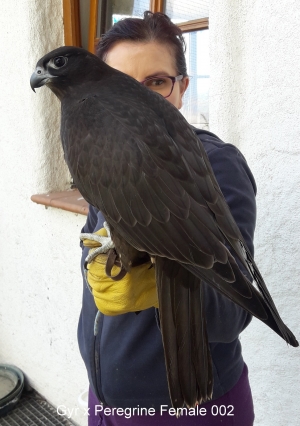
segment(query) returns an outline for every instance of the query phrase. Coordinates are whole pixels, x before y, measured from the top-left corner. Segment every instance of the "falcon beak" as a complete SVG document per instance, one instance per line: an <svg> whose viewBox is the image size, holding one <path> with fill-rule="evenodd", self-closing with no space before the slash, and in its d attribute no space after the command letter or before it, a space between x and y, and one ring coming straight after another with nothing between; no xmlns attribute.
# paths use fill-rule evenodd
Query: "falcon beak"
<svg viewBox="0 0 300 426"><path fill-rule="evenodd" d="M51 75L47 72L41 67L37 67L32 75L30 79L30 84L33 91L35 92L35 88L37 88L41 87L49 82L53 77L52 75Z"/></svg>

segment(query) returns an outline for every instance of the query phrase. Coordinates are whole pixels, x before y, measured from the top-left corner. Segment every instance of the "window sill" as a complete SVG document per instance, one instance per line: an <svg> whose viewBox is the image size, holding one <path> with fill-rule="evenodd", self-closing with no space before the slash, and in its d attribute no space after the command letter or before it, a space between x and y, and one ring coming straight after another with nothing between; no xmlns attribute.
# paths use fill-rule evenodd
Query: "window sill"
<svg viewBox="0 0 300 426"><path fill-rule="evenodd" d="M45 194L37 194L31 196L31 200L35 203L45 205L46 207L50 207L62 209L68 211L79 214L86 215L88 214L89 205L88 204L81 195L78 189L70 189L70 190L58 192L54 192Z"/></svg>

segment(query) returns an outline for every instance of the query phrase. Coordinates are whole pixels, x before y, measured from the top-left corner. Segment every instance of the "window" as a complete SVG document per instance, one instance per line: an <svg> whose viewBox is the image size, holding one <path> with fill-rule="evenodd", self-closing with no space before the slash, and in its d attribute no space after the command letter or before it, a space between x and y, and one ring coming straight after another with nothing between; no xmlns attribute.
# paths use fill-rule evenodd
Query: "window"
<svg viewBox="0 0 300 426"><path fill-rule="evenodd" d="M173 0L166 0L165 7L165 13L181 28L184 33L187 49L186 54L187 68L190 79L190 83L184 98L184 103L181 111L189 123L197 127L207 129L209 128L209 112L208 108L209 102L209 54L208 47L209 43L208 32L208 24L209 2L208 0Z"/></svg>
<svg viewBox="0 0 300 426"><path fill-rule="evenodd" d="M181 110L187 121L197 127L205 129L209 129L209 72L208 37L208 29L207 29L184 33L187 47L186 57L187 61L187 68L190 79L190 83L184 98L183 107Z"/></svg>

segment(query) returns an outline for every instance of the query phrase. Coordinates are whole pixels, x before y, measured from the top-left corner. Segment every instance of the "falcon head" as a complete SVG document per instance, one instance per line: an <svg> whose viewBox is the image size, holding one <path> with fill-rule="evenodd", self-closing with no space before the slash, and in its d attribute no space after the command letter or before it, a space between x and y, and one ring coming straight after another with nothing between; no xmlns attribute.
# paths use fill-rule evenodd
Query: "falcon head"
<svg viewBox="0 0 300 426"><path fill-rule="evenodd" d="M94 55L84 49L71 46L66 46L55 49L47 54L38 61L34 72L31 77L30 84L33 91L41 86L46 85L61 99L67 91L70 91L75 86L82 84L87 76L87 74L90 81L100 80L103 76L103 75L110 67Z"/></svg>

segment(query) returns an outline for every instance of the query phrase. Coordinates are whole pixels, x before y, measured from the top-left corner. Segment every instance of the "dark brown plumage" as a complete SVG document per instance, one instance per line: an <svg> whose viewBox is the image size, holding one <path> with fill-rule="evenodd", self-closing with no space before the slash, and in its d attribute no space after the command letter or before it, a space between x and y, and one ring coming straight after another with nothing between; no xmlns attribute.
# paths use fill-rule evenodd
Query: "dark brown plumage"
<svg viewBox="0 0 300 426"><path fill-rule="evenodd" d="M66 160L76 184L84 198L101 211L112 228L116 247L122 253L128 250L121 242L122 238L138 252L145 252L155 259L161 325L170 394L173 406L180 407L184 404L191 407L210 398L212 393L212 369L206 330L202 285L204 281L262 321L293 346L298 346L297 340L281 320L272 299L225 201L214 175L203 147L182 115L170 104L158 95L151 92L131 78L109 67L97 58L82 49L64 47L49 53L39 61L30 82L33 88L46 84L61 100L62 108L61 136ZM235 259L225 245L230 245L237 258L257 282L258 291L241 271Z"/></svg>

